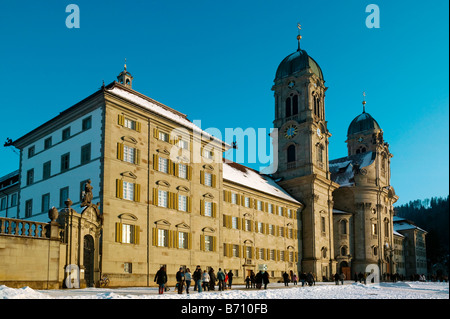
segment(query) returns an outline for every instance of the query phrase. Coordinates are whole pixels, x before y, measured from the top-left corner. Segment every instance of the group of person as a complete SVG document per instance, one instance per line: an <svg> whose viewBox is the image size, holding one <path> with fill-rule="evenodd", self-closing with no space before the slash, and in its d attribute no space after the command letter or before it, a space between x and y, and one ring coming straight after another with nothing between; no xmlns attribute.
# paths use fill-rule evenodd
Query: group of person
<svg viewBox="0 0 450 319"><path fill-rule="evenodd" d="M232 271L226 271L219 268L217 275L212 267L209 271L205 270L202 270L198 264L195 270L192 274L189 268L180 267L179 271L176 274L176 284L175 288L180 295L185 290L187 294L190 294L189 290L193 281L194 290L200 293L203 291L215 291L216 282L218 282L218 290L222 291L226 289L231 289L234 275ZM162 266L157 272L154 279L159 288L159 294L163 294L166 290L167 278L167 274L165 266Z"/></svg>
<svg viewBox="0 0 450 319"><path fill-rule="evenodd" d="M269 282L269 275L267 271L259 271L256 275L253 270L252 270L249 276L248 274L245 280L247 289L252 288L261 289L263 285L265 290L266 289Z"/></svg>

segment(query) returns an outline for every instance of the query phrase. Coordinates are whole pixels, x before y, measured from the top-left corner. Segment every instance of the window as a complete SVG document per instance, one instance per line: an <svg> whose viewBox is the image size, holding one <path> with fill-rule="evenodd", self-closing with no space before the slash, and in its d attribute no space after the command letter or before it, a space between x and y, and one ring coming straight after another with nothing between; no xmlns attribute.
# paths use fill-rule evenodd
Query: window
<svg viewBox="0 0 450 319"><path fill-rule="evenodd" d="M42 200L41 205L42 203L41 210L43 212L48 212L50 207L50 194L48 193L43 195L42 196Z"/></svg>
<svg viewBox="0 0 450 319"><path fill-rule="evenodd" d="M61 156L61 172L63 172L69 169L70 165L70 153L67 153Z"/></svg>
<svg viewBox="0 0 450 319"><path fill-rule="evenodd" d="M47 179L50 178L51 174L51 161L50 161L43 163L43 179Z"/></svg>
<svg viewBox="0 0 450 319"><path fill-rule="evenodd" d="M212 217L212 202L209 202L205 201L204 204L205 205L204 208L204 215L207 216Z"/></svg>
<svg viewBox="0 0 450 319"><path fill-rule="evenodd" d="M168 159L159 157L158 168L159 171L161 172L168 173Z"/></svg>
<svg viewBox="0 0 450 319"><path fill-rule="evenodd" d="M64 141L70 138L71 133L70 128L70 127L67 128L62 131L62 140Z"/></svg>
<svg viewBox="0 0 450 319"><path fill-rule="evenodd" d="M214 240L213 236L205 235L204 238L204 250L207 251L214 251Z"/></svg>
<svg viewBox="0 0 450 319"><path fill-rule="evenodd" d="M269 225L269 233L270 235L274 235L275 234L275 230L274 225L270 224Z"/></svg>
<svg viewBox="0 0 450 319"><path fill-rule="evenodd" d="M168 207L168 196L167 191L159 190L158 191L158 206L163 207Z"/></svg>
<svg viewBox="0 0 450 319"><path fill-rule="evenodd" d="M232 219L232 228L234 229L238 229L238 217L234 217L230 218Z"/></svg>
<svg viewBox="0 0 450 319"><path fill-rule="evenodd" d="M375 235L375 237L378 233L377 229L377 225L376 224L372 224L372 235Z"/></svg>
<svg viewBox="0 0 450 319"><path fill-rule="evenodd" d="M186 179L187 177L187 165L181 164L179 164L178 167L178 177Z"/></svg>
<svg viewBox="0 0 450 319"><path fill-rule="evenodd" d="M92 125L92 117L90 116L88 117L84 119L83 118L82 125L82 130L84 131L90 129Z"/></svg>
<svg viewBox="0 0 450 319"><path fill-rule="evenodd" d="M168 247L168 232L170 231L163 229L158 229L158 233L157 246L162 247Z"/></svg>
<svg viewBox="0 0 450 319"><path fill-rule="evenodd" d="M280 226L279 229L279 235L280 237L284 237L285 235L285 228L282 226Z"/></svg>
<svg viewBox="0 0 450 319"><path fill-rule="evenodd" d="M203 157L207 158L208 159L213 159L213 151L211 150L203 150Z"/></svg>
<svg viewBox="0 0 450 319"><path fill-rule="evenodd" d="M126 262L124 264L124 272L127 273L132 273L132 263Z"/></svg>
<svg viewBox="0 0 450 319"><path fill-rule="evenodd" d="M159 140L161 140L167 142L169 141L169 136L168 134L163 132L159 132Z"/></svg>
<svg viewBox="0 0 450 319"><path fill-rule="evenodd" d="M7 197L4 197L1 199L0 210L5 210L7 206Z"/></svg>
<svg viewBox="0 0 450 319"><path fill-rule="evenodd" d="M268 207L268 212L271 214L273 214L273 204L269 204Z"/></svg>
<svg viewBox="0 0 450 319"><path fill-rule="evenodd" d="M181 211L187 211L187 196L183 195L179 195L178 198L178 209Z"/></svg>
<svg viewBox="0 0 450 319"><path fill-rule="evenodd" d="M275 260L275 250L273 249L271 250L270 251L270 260Z"/></svg>
<svg viewBox="0 0 450 319"><path fill-rule="evenodd" d="M385 235L383 236L388 237L390 232L389 221L388 219L385 219L384 224L385 231Z"/></svg>
<svg viewBox="0 0 450 319"><path fill-rule="evenodd" d="M292 98L292 114L294 115L298 114L298 95L294 95Z"/></svg>
<svg viewBox="0 0 450 319"><path fill-rule="evenodd" d="M326 231L326 221L325 217L322 216L321 219L321 230L324 234Z"/></svg>
<svg viewBox="0 0 450 319"><path fill-rule="evenodd" d="M247 231L251 231L252 227L252 221L250 220L245 220L245 230Z"/></svg>
<svg viewBox="0 0 450 319"><path fill-rule="evenodd" d="M122 224L122 243L134 243L134 237L135 239L134 233L135 229L134 225L124 224Z"/></svg>
<svg viewBox="0 0 450 319"><path fill-rule="evenodd" d="M204 175L205 181L205 185L208 186L212 186L212 174L205 172Z"/></svg>
<svg viewBox="0 0 450 319"><path fill-rule="evenodd" d="M17 193L15 193L11 195L11 200L10 207L14 207L17 206Z"/></svg>
<svg viewBox="0 0 450 319"><path fill-rule="evenodd" d="M239 257L239 245L233 245L232 248L232 253L233 257Z"/></svg>
<svg viewBox="0 0 450 319"><path fill-rule="evenodd" d="M252 247L248 246L246 248L246 258L248 259L252 259L253 256L252 251Z"/></svg>
<svg viewBox="0 0 450 319"><path fill-rule="evenodd" d="M278 210L278 214L279 216L283 216L283 207L279 207Z"/></svg>
<svg viewBox="0 0 450 319"><path fill-rule="evenodd" d="M34 169L31 169L27 171L27 177L26 181L27 185L31 185L33 183L34 179Z"/></svg>
<svg viewBox="0 0 450 319"><path fill-rule="evenodd" d="M125 145L123 147L123 160L130 163L135 163L135 153L136 149Z"/></svg>
<svg viewBox="0 0 450 319"><path fill-rule="evenodd" d="M287 150L287 162L289 163L294 162L296 161L295 146L296 145L290 145Z"/></svg>
<svg viewBox="0 0 450 319"><path fill-rule="evenodd" d="M258 222L258 232L260 233L264 233L264 224L262 222Z"/></svg>
<svg viewBox="0 0 450 319"><path fill-rule="evenodd" d="M184 232L178 232L178 248L184 249L188 249L188 233Z"/></svg>
<svg viewBox="0 0 450 319"><path fill-rule="evenodd" d="M136 130L136 121L126 118L124 120L124 127L134 130Z"/></svg>
<svg viewBox="0 0 450 319"><path fill-rule="evenodd" d="M64 207L65 206L65 202L69 197L69 187L65 187L60 189L60 207Z"/></svg>
<svg viewBox="0 0 450 319"><path fill-rule="evenodd" d="M27 218L32 216L32 211L33 201L34 200L30 199L25 202L25 217Z"/></svg>
<svg viewBox="0 0 450 319"><path fill-rule="evenodd" d="M28 148L28 158L30 158L34 156L35 154L35 146L32 146Z"/></svg>
<svg viewBox="0 0 450 319"><path fill-rule="evenodd" d="M342 220L340 223L340 226L341 234L346 235L347 233L347 222L346 220Z"/></svg>
<svg viewBox="0 0 450 319"><path fill-rule="evenodd" d="M347 248L348 247L345 246L341 247L341 256L347 256Z"/></svg>
<svg viewBox="0 0 450 319"><path fill-rule="evenodd" d="M317 162L319 163L323 163L323 151L324 149L322 145L320 144L319 143L316 147L316 149L317 155L316 153L317 158Z"/></svg>
<svg viewBox="0 0 450 319"><path fill-rule="evenodd" d="M284 250L281 250L280 253L280 259L281 261L285 261L285 257Z"/></svg>
<svg viewBox="0 0 450 319"><path fill-rule="evenodd" d="M91 159L91 143L90 143L81 147L81 163L82 165L88 163Z"/></svg>
<svg viewBox="0 0 450 319"><path fill-rule="evenodd" d="M250 198L249 197L245 197L245 207L249 208L250 206Z"/></svg>
<svg viewBox="0 0 450 319"><path fill-rule="evenodd" d="M123 198L129 200L134 200L134 183L126 182L124 180L123 185Z"/></svg>
<svg viewBox="0 0 450 319"><path fill-rule="evenodd" d="M237 195L236 193L232 193L231 196L231 202L232 204L236 204L237 202Z"/></svg>
<svg viewBox="0 0 450 319"><path fill-rule="evenodd" d="M262 211L263 210L262 207L262 203L259 199L257 202L257 210Z"/></svg>
<svg viewBox="0 0 450 319"><path fill-rule="evenodd" d="M293 214L292 209L288 209L288 217L291 218L293 217Z"/></svg>
<svg viewBox="0 0 450 319"><path fill-rule="evenodd" d="M180 148L188 150L189 148L189 144L188 142L183 140L179 140L178 143L178 147L180 147Z"/></svg>
<svg viewBox="0 0 450 319"><path fill-rule="evenodd" d="M52 145L52 137L48 137L50 138L46 138L44 141L44 149L49 149Z"/></svg>
<svg viewBox="0 0 450 319"><path fill-rule="evenodd" d="M285 115L286 117L290 117L291 115L291 99L292 98L288 97L285 102Z"/></svg>
<svg viewBox="0 0 450 319"><path fill-rule="evenodd" d="M265 251L265 249L263 248L259 248L259 259L264 259Z"/></svg>

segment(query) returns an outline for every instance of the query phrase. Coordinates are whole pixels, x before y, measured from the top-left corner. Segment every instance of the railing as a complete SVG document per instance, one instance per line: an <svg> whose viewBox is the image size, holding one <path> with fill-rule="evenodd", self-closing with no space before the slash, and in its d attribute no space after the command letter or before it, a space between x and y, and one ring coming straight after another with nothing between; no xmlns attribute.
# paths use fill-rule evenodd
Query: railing
<svg viewBox="0 0 450 319"><path fill-rule="evenodd" d="M37 222L17 219L5 218L0 218L0 235L9 235L21 237L36 238L47 238L46 233L47 233L46 228L49 224L47 223Z"/></svg>

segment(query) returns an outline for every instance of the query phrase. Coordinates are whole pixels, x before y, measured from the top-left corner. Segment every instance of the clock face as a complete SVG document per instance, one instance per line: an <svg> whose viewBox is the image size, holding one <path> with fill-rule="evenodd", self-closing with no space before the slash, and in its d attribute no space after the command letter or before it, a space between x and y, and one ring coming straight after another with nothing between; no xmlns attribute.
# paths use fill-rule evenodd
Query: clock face
<svg viewBox="0 0 450 319"><path fill-rule="evenodd" d="M363 137L359 137L358 142L360 142L360 143L364 140Z"/></svg>
<svg viewBox="0 0 450 319"><path fill-rule="evenodd" d="M297 127L294 125L289 125L285 130L285 137L288 139L290 139L296 136L298 131Z"/></svg>
<svg viewBox="0 0 450 319"><path fill-rule="evenodd" d="M288 86L291 90L295 85L295 82L294 81L290 81L288 84Z"/></svg>

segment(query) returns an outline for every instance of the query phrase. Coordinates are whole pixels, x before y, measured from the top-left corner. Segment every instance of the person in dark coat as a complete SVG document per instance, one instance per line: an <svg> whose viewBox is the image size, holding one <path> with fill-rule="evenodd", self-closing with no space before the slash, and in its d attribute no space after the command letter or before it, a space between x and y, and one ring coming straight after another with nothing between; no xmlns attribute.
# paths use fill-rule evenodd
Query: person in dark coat
<svg viewBox="0 0 450 319"><path fill-rule="evenodd" d="M219 282L218 285L218 289L219 291L223 291L224 290L224 286L225 274L221 269L220 267L219 270L217 274L217 278Z"/></svg>
<svg viewBox="0 0 450 319"><path fill-rule="evenodd" d="M214 272L214 270L212 267L209 272L210 279L209 286L210 284L209 290L213 290L214 292L215 288L215 282L217 281L216 276Z"/></svg>
<svg viewBox="0 0 450 319"><path fill-rule="evenodd" d="M194 285L194 291L197 290L200 294L202 291L202 285L201 287L202 281L202 271L199 265L197 265L196 269L193 274L193 277L192 275L195 284Z"/></svg>
<svg viewBox="0 0 450 319"><path fill-rule="evenodd" d="M301 272L301 275L300 273L299 278L302 283L302 288L305 284L307 279L307 276L305 272Z"/></svg>
<svg viewBox="0 0 450 319"><path fill-rule="evenodd" d="M181 266L179 270L176 274L176 278L178 291L178 294L182 294L184 284L185 280L185 275L184 271L182 267Z"/></svg>
<svg viewBox="0 0 450 319"><path fill-rule="evenodd" d="M337 285L339 285L339 280L340 278L338 273L335 273L334 278L336 286Z"/></svg>
<svg viewBox="0 0 450 319"><path fill-rule="evenodd" d="M265 271L262 275L262 280L264 285L264 289L267 289L267 286L269 282L269 275L267 271Z"/></svg>
<svg viewBox="0 0 450 319"><path fill-rule="evenodd" d="M229 289L231 289L233 276L234 276L233 272L230 270L228 273L228 285Z"/></svg>
<svg viewBox="0 0 450 319"><path fill-rule="evenodd" d="M261 289L262 282L263 280L263 276L262 271L261 271L257 273L255 277L255 284L257 289Z"/></svg>
<svg viewBox="0 0 450 319"><path fill-rule="evenodd" d="M251 282L251 288L256 288L255 274L253 270L251 270L250 278Z"/></svg>
<svg viewBox="0 0 450 319"><path fill-rule="evenodd" d="M309 286L312 286L314 282L314 277L311 272L309 272L306 277L307 281Z"/></svg>
<svg viewBox="0 0 450 319"><path fill-rule="evenodd" d="M154 281L155 282L158 284L159 288L159 294L163 294L164 290L164 287L167 281L167 278L166 269L163 265L157 272L155 276Z"/></svg>
<svg viewBox="0 0 450 319"><path fill-rule="evenodd" d="M250 287L251 281L250 276L247 276L245 280L246 284L246 289L249 289Z"/></svg>
<svg viewBox="0 0 450 319"><path fill-rule="evenodd" d="M287 286L288 286L289 278L289 276L285 271L282 276L283 277L284 285Z"/></svg>

